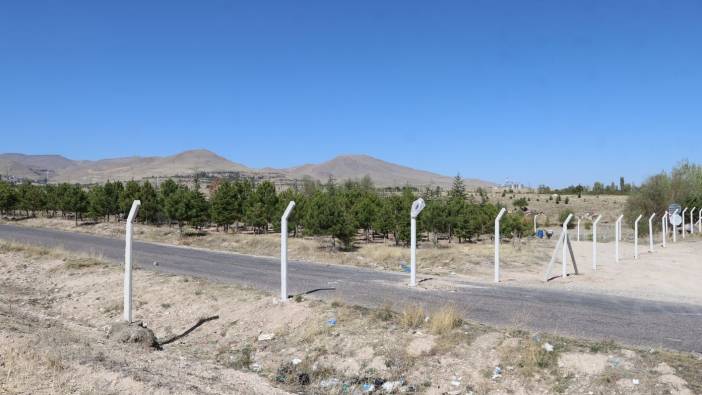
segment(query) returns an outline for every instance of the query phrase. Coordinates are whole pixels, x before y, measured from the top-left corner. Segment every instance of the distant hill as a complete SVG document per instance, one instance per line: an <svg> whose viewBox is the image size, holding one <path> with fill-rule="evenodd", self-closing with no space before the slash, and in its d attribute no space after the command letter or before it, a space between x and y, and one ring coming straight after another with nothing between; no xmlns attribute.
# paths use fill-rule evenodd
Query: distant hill
<svg viewBox="0 0 702 395"><path fill-rule="evenodd" d="M164 177L180 175L191 175L197 172L220 172L249 171L247 167L230 161L210 151L201 149L186 151L172 156L160 157L132 157L109 159L94 161L76 161L74 165L59 171L53 181L62 182L94 183L108 180L127 180L154 177Z"/></svg>
<svg viewBox="0 0 702 395"><path fill-rule="evenodd" d="M29 155L14 153L8 153L6 154L0 154L0 175L4 177L8 176L12 176L25 179L38 180L44 180L48 173L49 178L53 177L56 171L62 170L75 164L75 162L60 155Z"/></svg>
<svg viewBox="0 0 702 395"><path fill-rule="evenodd" d="M49 182L66 182L86 184L104 182L108 180L134 180L157 177L192 176L195 172L216 173L237 173L262 179L272 179L279 183L291 182L307 177L324 182L331 176L338 181L349 179L360 179L367 175L380 187L409 185L416 186L440 186L447 189L454 178L387 162L365 155L343 155L319 164L310 164L284 169L253 169L231 161L207 150L198 149L164 157L130 157L98 160L94 161L73 160L57 155L0 154L0 175L39 181L43 181L48 174ZM465 179L467 188L486 187L496 185L486 181L475 179Z"/></svg>
<svg viewBox="0 0 702 395"><path fill-rule="evenodd" d="M426 171L416 169L391 163L366 155L343 155L319 164L308 164L301 166L282 170L292 178L301 178L306 176L325 182L330 176L337 180L354 179L359 179L367 175L372 179L376 186L402 186L406 185L423 186L440 186L444 188L448 187L453 183L453 178ZM467 188L487 187L495 184L486 181L471 179L465 179Z"/></svg>

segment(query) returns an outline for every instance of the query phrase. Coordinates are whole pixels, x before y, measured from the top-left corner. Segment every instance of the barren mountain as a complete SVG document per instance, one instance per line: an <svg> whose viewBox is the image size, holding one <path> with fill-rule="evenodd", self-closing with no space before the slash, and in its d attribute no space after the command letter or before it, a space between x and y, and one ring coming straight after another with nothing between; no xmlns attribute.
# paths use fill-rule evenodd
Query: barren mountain
<svg viewBox="0 0 702 395"><path fill-rule="evenodd" d="M422 186L433 186L450 187L454 178L416 169L387 162L365 155L343 155L319 164L309 164L284 170L293 178L301 178L305 176L325 182L330 176L337 180L354 179L359 179L368 174L377 186L401 186L405 185ZM481 186L485 187L495 185L485 181L473 179L465 179L467 188L475 188Z"/></svg>
<svg viewBox="0 0 702 395"><path fill-rule="evenodd" d="M13 153L0 154L0 174L4 177L11 176L35 180L41 179L45 179L47 175L51 178L56 171L72 166L76 162L59 155L29 155Z"/></svg>
<svg viewBox="0 0 702 395"><path fill-rule="evenodd" d="M53 181L62 182L93 183L109 180L123 180L138 179L150 177L163 177L181 175L191 175L197 172L224 172L249 171L245 166L230 161L207 150L189 150L176 155L163 157L132 157L109 159L94 161L77 161L74 165L59 171Z"/></svg>
<svg viewBox="0 0 702 395"><path fill-rule="evenodd" d="M0 171L4 177L8 175L20 178L41 181L48 175L50 182L66 182L87 184L104 182L108 180L134 180L157 177L182 176L191 177L195 172L216 173L227 173L236 172L259 179L272 179L278 184L288 184L307 176L324 183L330 176L339 181L350 179L359 179L367 175L380 187L409 185L416 186L436 186L447 187L451 185L453 178L387 162L365 155L344 155L319 164L311 164L285 169L252 169L240 164L232 162L207 150L191 150L176 155L163 157L131 157L108 159L94 161L72 160L56 155L38 155L4 154L0 155ZM470 188L495 185L482 180L466 179L466 186Z"/></svg>

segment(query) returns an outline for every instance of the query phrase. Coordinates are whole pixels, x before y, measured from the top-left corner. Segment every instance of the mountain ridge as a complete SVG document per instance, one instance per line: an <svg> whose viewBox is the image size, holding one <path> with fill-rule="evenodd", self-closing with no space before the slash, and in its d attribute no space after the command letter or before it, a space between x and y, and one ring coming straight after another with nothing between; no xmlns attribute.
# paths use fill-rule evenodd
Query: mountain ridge
<svg viewBox="0 0 702 395"><path fill-rule="evenodd" d="M378 187L402 186L409 185L418 187L431 186L449 187L453 181L452 177L389 162L364 154L344 154L320 163L308 163L287 168L276 168L268 167L256 169L232 161L206 149L193 149L166 156L135 156L99 159L100 160L73 160L60 155L30 155L18 153L0 154L0 174L5 178L9 176L36 181L43 181L48 177L48 182L68 182L85 184L98 183L108 180L119 180L142 179L158 177L191 176L197 172L214 173L236 173L261 179L274 179L278 181L290 183L307 177L323 182L332 177L337 180L358 179L368 175ZM478 179L464 179L467 188L488 187L495 185L491 182Z"/></svg>

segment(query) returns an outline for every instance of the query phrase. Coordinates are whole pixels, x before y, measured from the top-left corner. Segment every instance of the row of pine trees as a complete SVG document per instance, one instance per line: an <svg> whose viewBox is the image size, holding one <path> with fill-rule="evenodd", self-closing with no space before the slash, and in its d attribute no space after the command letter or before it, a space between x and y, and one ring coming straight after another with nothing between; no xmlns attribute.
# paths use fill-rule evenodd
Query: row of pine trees
<svg viewBox="0 0 702 395"><path fill-rule="evenodd" d="M127 214L133 201L138 199L142 204L137 218L141 223L155 225L177 225L181 231L187 226L199 230L210 225L226 232L248 230L257 234L279 230L281 215L290 200L294 200L297 205L288 221L289 230L292 235L331 236L333 241L340 241L344 248L349 248L358 240L371 241L376 238L391 239L398 245L409 243L410 223L409 212L411 204L418 196L414 189L406 187L398 193L381 192L374 187L371 180L365 178L360 181L348 181L338 184L332 178L326 184L307 182L302 186L278 191L270 181L255 183L247 178L234 181L216 180L209 187L209 197L202 193L197 183L192 188L168 179L156 187L149 182L110 182L90 187L68 184L38 185L27 182L16 184L0 181L0 209L4 215L36 216L40 213L49 217L59 216L75 218L76 223L89 219L93 221L122 220ZM427 189L418 194L425 199L427 206L418 219L419 230L427 235L436 246L441 238L461 242L475 240L493 231L493 222L499 208L487 201L487 194L480 190L475 194L467 193L461 179L457 176L451 189L445 194L439 189ZM520 211L506 215L502 222L502 234L520 237L530 230L529 222Z"/></svg>

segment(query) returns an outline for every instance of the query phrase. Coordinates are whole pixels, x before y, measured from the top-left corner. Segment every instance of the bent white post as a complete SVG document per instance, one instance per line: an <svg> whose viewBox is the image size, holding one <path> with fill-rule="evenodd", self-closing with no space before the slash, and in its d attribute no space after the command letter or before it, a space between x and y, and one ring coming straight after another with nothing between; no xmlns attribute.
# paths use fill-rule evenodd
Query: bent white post
<svg viewBox="0 0 702 395"><path fill-rule="evenodd" d="M653 220L656 215L656 213L654 213L649 217L648 221L649 237L649 252L653 252L654 251L653 238Z"/></svg>
<svg viewBox="0 0 702 395"><path fill-rule="evenodd" d="M534 215L533 222L534 230L534 234L536 234L537 230L537 217L540 215L542 215L542 213L538 213Z"/></svg>
<svg viewBox="0 0 702 395"><path fill-rule="evenodd" d="M699 213L698 224L698 233L702 233L702 208L701 208L698 213Z"/></svg>
<svg viewBox="0 0 702 395"><path fill-rule="evenodd" d="M698 208L694 207L693 208L690 213L690 224L691 228L690 230L690 234L694 234L694 225L695 225L693 213Z"/></svg>
<svg viewBox="0 0 702 395"><path fill-rule="evenodd" d="M416 218L425 206L424 199L420 198L413 202L411 209L411 267L410 286L416 286Z"/></svg>
<svg viewBox="0 0 702 395"><path fill-rule="evenodd" d="M288 227L288 218L296 204L294 201L290 201L281 218L281 252L280 250L281 258L281 299L284 303L288 300L287 285L287 249Z"/></svg>
<svg viewBox="0 0 702 395"><path fill-rule="evenodd" d="M592 248L593 254L592 252L593 260L593 270L597 270L597 225L600 220L602 216L598 215L596 219L593 222L593 231L592 235L593 241L593 250Z"/></svg>
<svg viewBox="0 0 702 395"><path fill-rule="evenodd" d="M636 219L634 225L634 259L638 259L639 256L638 251L638 223L643 216L641 213Z"/></svg>
<svg viewBox="0 0 702 395"><path fill-rule="evenodd" d="M621 222L623 218L623 214L617 218L617 219L615 223L615 262L619 263L619 256L620 258L619 249L619 242L621 239Z"/></svg>
<svg viewBox="0 0 702 395"><path fill-rule="evenodd" d="M672 216L669 216L672 221L673 225L673 242L676 243L677 239L677 226L675 222L675 216L678 212L680 210L676 208Z"/></svg>
<svg viewBox="0 0 702 395"><path fill-rule="evenodd" d="M505 213L507 209L502 208L495 219L495 225L494 246L495 250L494 259L494 282L498 284L500 277L500 257L499 253L500 247L500 220Z"/></svg>
<svg viewBox="0 0 702 395"><path fill-rule="evenodd" d="M124 282L123 309L124 309L123 316L124 320L130 323L132 322L132 249L133 227L133 222L138 212L141 202L138 200L134 200L129 213L126 225L125 248Z"/></svg>
<svg viewBox="0 0 702 395"><path fill-rule="evenodd" d="M574 215L570 213L564 222L562 227L562 231L564 236L564 241L562 253L562 277L565 278L567 277L567 248L566 244L567 238L567 228L568 224Z"/></svg>

